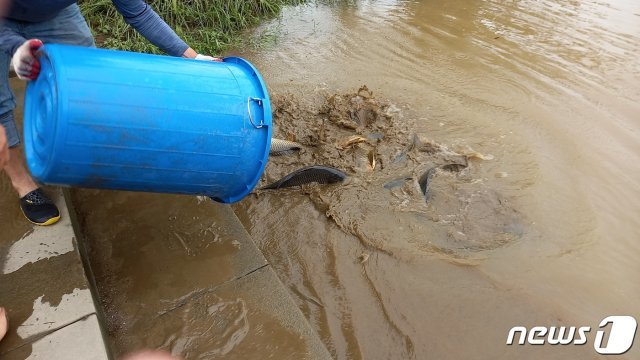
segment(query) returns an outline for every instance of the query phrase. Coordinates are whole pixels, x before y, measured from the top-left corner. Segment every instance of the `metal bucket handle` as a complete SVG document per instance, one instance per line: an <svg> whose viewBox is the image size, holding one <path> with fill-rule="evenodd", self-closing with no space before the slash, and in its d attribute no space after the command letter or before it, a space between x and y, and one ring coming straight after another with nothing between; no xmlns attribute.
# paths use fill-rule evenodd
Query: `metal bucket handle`
<svg viewBox="0 0 640 360"><path fill-rule="evenodd" d="M260 107L263 107L263 99L259 98L252 97L248 97L247 106L248 113L250 122L254 127L258 129L263 127L265 126L264 121L264 115L263 118L258 125L253 121L253 117L251 111L251 101L255 101Z"/></svg>

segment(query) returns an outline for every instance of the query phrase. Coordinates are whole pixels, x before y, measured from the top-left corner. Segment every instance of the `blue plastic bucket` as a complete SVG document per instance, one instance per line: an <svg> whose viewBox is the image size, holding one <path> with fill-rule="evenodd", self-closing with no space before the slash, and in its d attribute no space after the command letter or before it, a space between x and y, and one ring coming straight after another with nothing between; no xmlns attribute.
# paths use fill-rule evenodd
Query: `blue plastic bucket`
<svg viewBox="0 0 640 360"><path fill-rule="evenodd" d="M154 55L52 44L47 44L40 57L41 71L36 81L30 81L26 91L24 116L25 148L28 166L35 178L44 183L61 185L141 191L206 195L218 201L227 203L239 201L255 187L266 165L270 146L272 127L271 107L266 87L259 73L249 62L237 57L226 58L223 62L201 61Z"/></svg>

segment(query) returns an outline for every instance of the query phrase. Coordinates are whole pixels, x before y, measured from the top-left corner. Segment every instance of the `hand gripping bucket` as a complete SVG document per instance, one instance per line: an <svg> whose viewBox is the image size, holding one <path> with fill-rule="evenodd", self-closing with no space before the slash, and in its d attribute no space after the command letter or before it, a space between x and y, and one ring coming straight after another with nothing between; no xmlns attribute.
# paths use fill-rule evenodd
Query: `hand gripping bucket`
<svg viewBox="0 0 640 360"><path fill-rule="evenodd" d="M87 187L170 193L206 195L218 201L228 203L239 201L253 189L262 174L268 158L272 128L270 103L266 87L259 73L249 62L237 57L226 58L223 62L200 61L163 56L52 44L47 44L40 55L41 71L37 79L28 84L25 99L24 126L27 163L34 177L43 183Z"/></svg>

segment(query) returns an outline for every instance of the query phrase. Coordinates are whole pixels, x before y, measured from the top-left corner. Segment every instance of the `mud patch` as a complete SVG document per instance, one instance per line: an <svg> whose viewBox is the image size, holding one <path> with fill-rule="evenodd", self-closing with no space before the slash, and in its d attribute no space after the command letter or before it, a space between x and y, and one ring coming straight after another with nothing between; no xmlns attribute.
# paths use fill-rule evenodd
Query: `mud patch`
<svg viewBox="0 0 640 360"><path fill-rule="evenodd" d="M310 99L289 94L273 96L275 137L303 143L304 149L298 153L282 157L271 157L261 183L268 184L303 166L314 165L332 166L344 171L350 176L345 183L326 186L311 185L269 193L258 190L254 196L289 196L302 193L313 204L344 231L355 236L367 247L390 254L424 252L441 254L453 258L464 258L507 245L520 238L525 230L523 215L517 211L511 200L487 186L476 170L485 161L495 161L491 155L478 153L470 149L452 149L429 138L428 134L415 133L415 121L397 106L375 98L364 85L356 93L340 94L316 94ZM246 211L257 203L254 197L248 197L236 209L253 213L252 221L259 222L255 214L269 214L268 208L261 211ZM425 191L424 176L430 170L428 192ZM284 216L297 216L293 212Z"/></svg>

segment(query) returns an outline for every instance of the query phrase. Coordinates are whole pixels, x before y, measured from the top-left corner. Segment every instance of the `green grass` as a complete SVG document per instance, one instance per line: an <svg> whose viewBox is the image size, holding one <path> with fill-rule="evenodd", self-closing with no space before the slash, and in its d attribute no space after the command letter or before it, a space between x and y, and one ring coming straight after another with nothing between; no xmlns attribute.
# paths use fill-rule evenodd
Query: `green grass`
<svg viewBox="0 0 640 360"><path fill-rule="evenodd" d="M170 25L183 40L198 52L204 54L219 55L227 48L240 46L243 42L243 31L258 24L263 19L272 17L278 14L283 6L297 4L305 0L151 0L147 1L160 16ZM96 38L97 44L101 47L141 52L160 53L158 49L137 33L133 28L126 24L113 5L111 0L81 0L79 4Z"/></svg>

